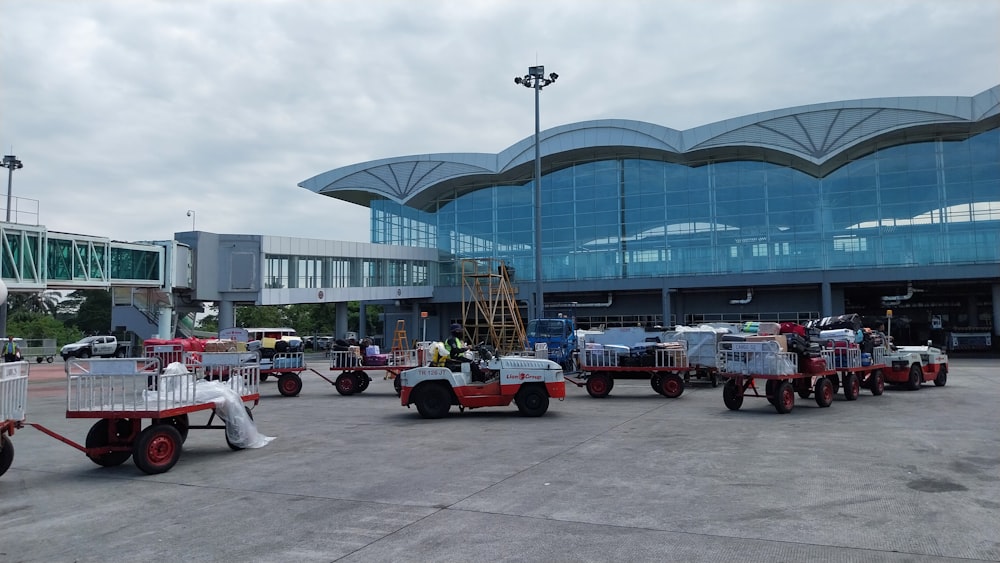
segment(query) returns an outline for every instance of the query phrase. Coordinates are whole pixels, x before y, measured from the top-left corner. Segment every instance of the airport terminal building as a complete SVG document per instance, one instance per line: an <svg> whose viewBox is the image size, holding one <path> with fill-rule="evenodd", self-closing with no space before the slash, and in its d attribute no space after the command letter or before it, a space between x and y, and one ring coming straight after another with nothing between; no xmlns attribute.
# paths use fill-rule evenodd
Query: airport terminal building
<svg viewBox="0 0 1000 563"><path fill-rule="evenodd" d="M616 119L587 121L559 126L540 132L542 276L546 309L574 315L582 327L689 324L709 321L796 320L847 313L884 318L890 308L896 342L945 341L950 333L1000 335L995 319L1000 318L1000 85L971 97L899 97L830 102L764 112L679 131L658 124ZM438 261L430 268L434 297L419 307L435 309L435 317L459 318L461 301L460 260L486 258L501 260L512 268L525 314L532 310L535 275L534 190L535 141L533 135L496 154L452 153L394 157L334 169L301 182L301 188L371 208L371 243L437 250ZM387 310L409 311L411 304L387 303Z"/></svg>

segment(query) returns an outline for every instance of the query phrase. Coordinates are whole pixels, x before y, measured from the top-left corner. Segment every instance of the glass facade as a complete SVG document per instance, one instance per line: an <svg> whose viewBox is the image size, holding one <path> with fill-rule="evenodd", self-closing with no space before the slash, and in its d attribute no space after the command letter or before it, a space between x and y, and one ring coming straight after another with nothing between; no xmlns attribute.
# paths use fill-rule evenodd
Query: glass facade
<svg viewBox="0 0 1000 563"><path fill-rule="evenodd" d="M430 284L431 264L425 261L381 259L369 258L351 258L266 254L265 259L265 288L327 288L425 286Z"/></svg>
<svg viewBox="0 0 1000 563"><path fill-rule="evenodd" d="M542 177L543 270L545 280L615 279L688 275L989 263L1000 263L1000 129L993 129L962 140L933 140L880 148L819 178L787 166L752 160L711 161L681 164L654 160L622 158L577 163ZM431 210L417 210L383 199L372 203L372 243L438 248L443 257L440 285L459 285L446 259L492 258L505 260L522 280L534 279L533 234L533 183L517 185L483 184L463 187L461 196L441 196Z"/></svg>

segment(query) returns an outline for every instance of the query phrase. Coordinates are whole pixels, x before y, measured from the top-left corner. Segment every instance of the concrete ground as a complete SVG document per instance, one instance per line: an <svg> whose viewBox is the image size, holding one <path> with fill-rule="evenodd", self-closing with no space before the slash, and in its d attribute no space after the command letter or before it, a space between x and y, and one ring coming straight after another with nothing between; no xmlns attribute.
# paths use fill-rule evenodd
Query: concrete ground
<svg viewBox="0 0 1000 563"><path fill-rule="evenodd" d="M912 391L890 388L879 398L866 391L853 403L838 395L830 409L819 409L812 400L798 400L793 413L779 416L765 400L748 398L740 412L726 410L720 389L693 382L677 400L654 394L646 380L617 381L609 398L594 399L575 386L540 419L521 418L514 407L457 412L441 420L422 420L414 410L401 407L389 381L377 377L363 395L340 396L331 384L306 371L301 396L280 397L273 379L263 384L261 404L253 410L259 432L277 438L264 448L231 452L220 430L192 430L178 464L167 473L149 477L128 461L119 467L99 468L80 452L30 427L16 432L14 466L0 478L0 561L253 561L276 562L323 561L890 561L1000 560L1000 359L953 359L948 385ZM27 417L81 443L93 421L65 418L65 386L59 362L32 367ZM327 375L327 365L318 358L310 366ZM206 413L196 413L191 423L204 422Z"/></svg>

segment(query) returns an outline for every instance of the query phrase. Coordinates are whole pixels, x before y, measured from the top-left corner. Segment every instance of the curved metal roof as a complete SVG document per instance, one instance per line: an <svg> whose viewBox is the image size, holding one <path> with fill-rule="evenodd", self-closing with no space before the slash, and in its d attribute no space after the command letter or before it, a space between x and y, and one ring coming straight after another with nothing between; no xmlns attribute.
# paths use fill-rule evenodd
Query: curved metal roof
<svg viewBox="0 0 1000 563"><path fill-rule="evenodd" d="M556 170L575 162L621 157L650 158L697 165L709 160L760 159L791 166L815 175L825 174L852 158L873 151L876 147L952 135L962 137L1000 124L1000 84L973 97L893 97L822 103L757 113L680 131L647 122L617 119L595 120L564 125L539 132L543 171ZM533 176L534 136L530 136L496 154L480 153L445 153L395 157L365 162L331 170L298 183L300 187L331 197L366 206L374 199L386 198L418 209L433 202L441 193L474 189L482 184L529 181Z"/></svg>

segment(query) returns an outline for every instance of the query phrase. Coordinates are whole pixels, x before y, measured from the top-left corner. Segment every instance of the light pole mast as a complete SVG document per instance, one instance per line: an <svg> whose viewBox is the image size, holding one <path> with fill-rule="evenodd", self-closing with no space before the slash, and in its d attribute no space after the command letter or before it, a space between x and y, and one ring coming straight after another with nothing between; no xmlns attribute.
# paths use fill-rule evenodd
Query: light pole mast
<svg viewBox="0 0 1000 563"><path fill-rule="evenodd" d="M558 75L552 72L546 79L543 65L529 67L528 74L522 77L515 77L514 82L535 90L535 126L534 143L535 147L534 178L534 251L535 273L535 305L534 318L538 319L544 317L544 302L542 272L542 232L541 209L541 168L540 145L540 90L556 81Z"/></svg>
<svg viewBox="0 0 1000 563"><path fill-rule="evenodd" d="M6 210L6 222L11 222L12 191L12 176L14 170L23 168L23 163L13 155L4 155L1 166L8 168L8 184Z"/></svg>

